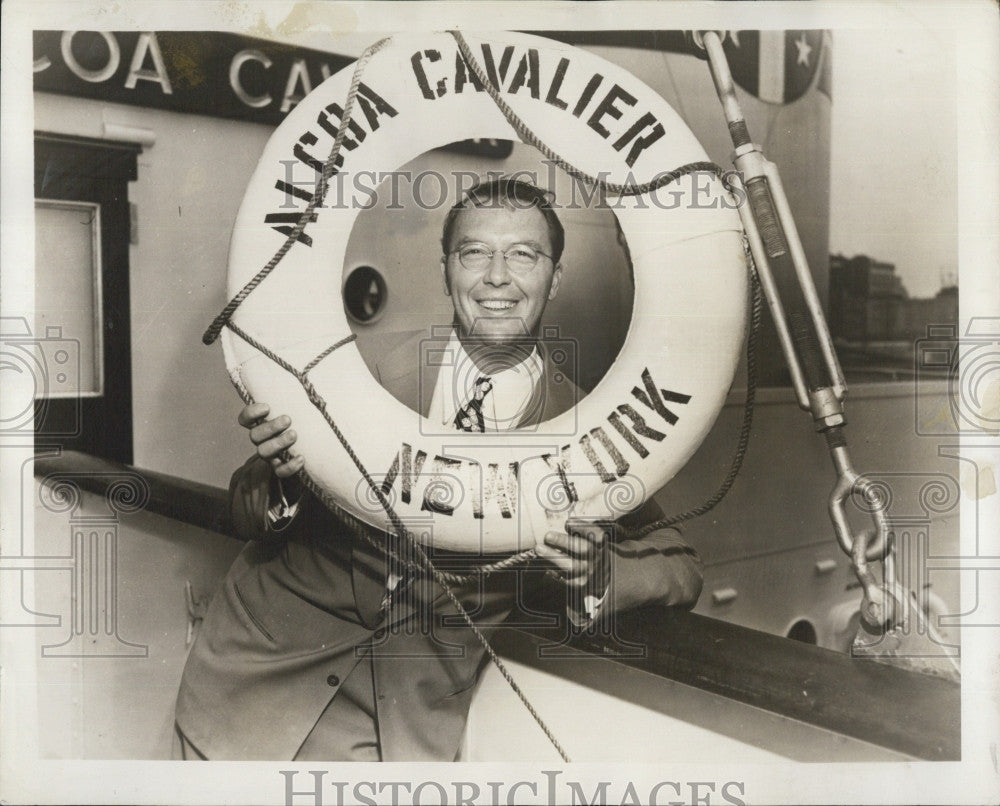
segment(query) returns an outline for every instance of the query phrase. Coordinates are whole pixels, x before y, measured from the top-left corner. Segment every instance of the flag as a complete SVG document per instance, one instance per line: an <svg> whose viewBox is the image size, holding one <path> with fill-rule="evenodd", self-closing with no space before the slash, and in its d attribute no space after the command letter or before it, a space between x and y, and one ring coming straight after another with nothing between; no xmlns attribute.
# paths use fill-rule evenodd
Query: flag
<svg viewBox="0 0 1000 806"><path fill-rule="evenodd" d="M817 75L823 66L821 78L825 78L820 89L829 95L829 49L826 45L825 32L821 30L771 31L748 31L727 31L724 48L735 82L743 89L766 102L776 104L787 104L803 96L817 81Z"/></svg>

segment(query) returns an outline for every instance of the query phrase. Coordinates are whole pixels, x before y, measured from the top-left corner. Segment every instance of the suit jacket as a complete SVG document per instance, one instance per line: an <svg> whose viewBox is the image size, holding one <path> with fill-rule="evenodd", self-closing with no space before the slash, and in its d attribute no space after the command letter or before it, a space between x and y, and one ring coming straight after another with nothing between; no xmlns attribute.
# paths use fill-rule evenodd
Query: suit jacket
<svg viewBox="0 0 1000 806"><path fill-rule="evenodd" d="M291 525L278 535L268 529L266 516L273 480L269 465L255 456L234 474L231 484L231 514L236 532L250 541L236 560L211 603L185 668L176 709L177 723L187 738L210 759L292 759L343 682L358 663L360 651L371 651L379 742L383 760L453 760L458 752L473 691L488 656L446 595L431 581L421 576L398 592L390 609L382 610L388 568L384 553L348 529L308 493ZM602 612L622 610L646 604L693 606L701 589L701 562L674 529L665 529L638 540L623 540L613 546L614 582ZM487 638L515 607L516 571L489 574L454 591ZM387 388L414 409L431 376L414 385L420 369L405 368L403 357L414 355L411 337L374 369ZM547 370L545 398L530 419L539 423L577 396L576 389L553 379ZM658 507L652 502L623 520L635 525L662 516ZM454 567L460 560L435 551L436 565ZM457 570L469 570L466 558Z"/></svg>

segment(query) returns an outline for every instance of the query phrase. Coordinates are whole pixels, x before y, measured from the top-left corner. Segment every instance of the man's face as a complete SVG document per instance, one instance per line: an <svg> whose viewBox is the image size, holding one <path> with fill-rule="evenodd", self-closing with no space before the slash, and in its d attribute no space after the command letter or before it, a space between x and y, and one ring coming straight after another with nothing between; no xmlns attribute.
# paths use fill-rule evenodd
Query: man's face
<svg viewBox="0 0 1000 806"><path fill-rule="evenodd" d="M452 252L442 258L445 292L452 300L461 337L472 336L499 343L528 335L537 336L543 312L548 301L556 296L562 269L548 257L553 251L548 226L542 213L533 208L515 209L499 206L464 209L458 214L448 249ZM502 253L517 244L526 244L543 253L531 272L511 272ZM463 268L456 250L469 243L479 243L496 252L488 266L480 271Z"/></svg>

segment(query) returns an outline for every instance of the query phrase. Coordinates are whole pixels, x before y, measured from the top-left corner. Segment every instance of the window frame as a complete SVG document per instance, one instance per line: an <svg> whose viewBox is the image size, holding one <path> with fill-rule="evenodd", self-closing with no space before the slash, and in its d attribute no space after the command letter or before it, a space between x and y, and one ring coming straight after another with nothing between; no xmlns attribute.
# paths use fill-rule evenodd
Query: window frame
<svg viewBox="0 0 1000 806"><path fill-rule="evenodd" d="M132 367L131 347L130 280L131 216L128 196L129 182L137 180L137 156L143 150L138 144L36 131L34 142L34 201L74 205L94 205L99 209L94 231L99 240L100 312L100 337L101 393L61 395L35 400L35 450L58 446L130 464L133 460Z"/></svg>

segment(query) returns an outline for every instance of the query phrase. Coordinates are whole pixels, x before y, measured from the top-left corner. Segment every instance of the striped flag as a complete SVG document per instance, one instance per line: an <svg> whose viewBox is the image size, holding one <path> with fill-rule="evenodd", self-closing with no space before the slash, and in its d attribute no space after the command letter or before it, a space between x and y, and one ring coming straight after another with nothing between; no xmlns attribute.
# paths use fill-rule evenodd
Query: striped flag
<svg viewBox="0 0 1000 806"><path fill-rule="evenodd" d="M778 31L729 31L724 42L724 47L734 79L741 88L768 103L785 104L801 98L814 84L821 67L826 80L820 88L829 95L829 52L824 31L816 30Z"/></svg>

